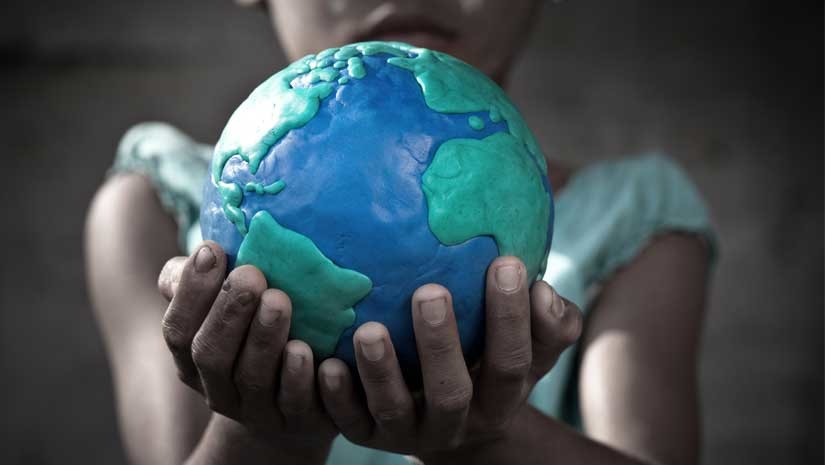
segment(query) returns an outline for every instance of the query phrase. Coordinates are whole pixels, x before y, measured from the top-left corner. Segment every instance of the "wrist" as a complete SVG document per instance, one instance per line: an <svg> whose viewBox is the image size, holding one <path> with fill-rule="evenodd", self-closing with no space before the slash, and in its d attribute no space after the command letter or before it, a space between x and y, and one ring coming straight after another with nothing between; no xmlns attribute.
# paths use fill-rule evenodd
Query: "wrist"
<svg viewBox="0 0 825 465"><path fill-rule="evenodd" d="M270 459L268 463L301 463L312 464L325 462L335 436L318 436L296 435L285 433L257 433L252 431L244 425L231 419L220 416L222 424L228 435L236 441L256 450L262 455Z"/></svg>
<svg viewBox="0 0 825 465"><path fill-rule="evenodd" d="M268 464L291 463L322 464L326 460L332 440L327 438L315 440L299 440L284 436L283 438L254 434L243 425L229 418L214 413L200 442L187 463L192 465L238 463L251 464Z"/></svg>
<svg viewBox="0 0 825 465"><path fill-rule="evenodd" d="M462 463L512 463L515 457L522 457L526 454L530 455L531 439L536 415L545 417L531 406L525 404L515 415L503 430L494 434L485 434L467 438L465 442L453 449L443 450L424 454L419 458L427 465L434 465Z"/></svg>

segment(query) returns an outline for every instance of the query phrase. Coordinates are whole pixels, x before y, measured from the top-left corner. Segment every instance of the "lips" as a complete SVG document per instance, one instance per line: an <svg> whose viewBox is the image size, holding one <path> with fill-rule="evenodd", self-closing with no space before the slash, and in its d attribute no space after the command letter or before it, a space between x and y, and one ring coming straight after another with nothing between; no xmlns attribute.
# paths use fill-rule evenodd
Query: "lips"
<svg viewBox="0 0 825 465"><path fill-rule="evenodd" d="M426 16L415 14L404 14L393 12L368 22L355 37L356 41L383 40L408 42L412 45L443 50L449 47L450 43L457 37L456 31Z"/></svg>

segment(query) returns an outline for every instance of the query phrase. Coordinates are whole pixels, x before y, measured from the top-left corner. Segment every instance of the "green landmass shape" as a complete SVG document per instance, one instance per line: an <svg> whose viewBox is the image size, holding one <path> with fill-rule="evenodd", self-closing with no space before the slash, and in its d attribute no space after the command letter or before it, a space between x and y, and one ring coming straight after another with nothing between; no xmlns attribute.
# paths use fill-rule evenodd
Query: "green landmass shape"
<svg viewBox="0 0 825 465"><path fill-rule="evenodd" d="M382 53L390 54L396 57L404 57L413 47L399 42L363 42L325 50L315 55L308 55L294 62L259 85L230 117L216 145L211 168L211 179L221 196L223 212L229 221L233 223L241 235L247 234L246 215L241 208L245 191L260 194L276 194L285 187L282 181L272 180L269 185L274 187L270 190L258 189L254 186L241 186L236 182L222 180L223 170L230 159L237 156L247 163L249 172L254 175L271 148L275 144L293 129L302 127L314 118L319 109L321 101L333 93L335 81L339 86L348 84L351 78L359 80L366 76L366 70L361 57Z"/></svg>
<svg viewBox="0 0 825 465"><path fill-rule="evenodd" d="M532 133L516 108L500 87L488 77L472 66L447 54L427 49L409 48L417 54L413 57L398 56L387 59L389 64L412 71L422 91L427 106L434 111L443 113L454 114L481 112L487 112L492 123L504 120L507 124L509 132L525 146L529 155L546 174L546 162Z"/></svg>
<svg viewBox="0 0 825 465"><path fill-rule="evenodd" d="M494 237L501 255L517 255L525 264L530 280L543 273L550 207L550 202L539 172L522 143L510 133L499 132L482 139L450 139L439 147L430 165L423 174L422 185L428 204L428 222L433 233L444 245L456 245L477 236L488 235Z"/></svg>
<svg viewBox="0 0 825 465"><path fill-rule="evenodd" d="M356 271L339 267L326 257L309 238L282 226L267 211L260 211L253 216L246 236L241 244L235 266L250 264L259 268L266 278L269 287L281 289L290 297L293 309L290 338L302 340L311 346L319 360L333 355L342 332L354 324L355 316L353 306L372 290L372 282L368 277Z"/></svg>

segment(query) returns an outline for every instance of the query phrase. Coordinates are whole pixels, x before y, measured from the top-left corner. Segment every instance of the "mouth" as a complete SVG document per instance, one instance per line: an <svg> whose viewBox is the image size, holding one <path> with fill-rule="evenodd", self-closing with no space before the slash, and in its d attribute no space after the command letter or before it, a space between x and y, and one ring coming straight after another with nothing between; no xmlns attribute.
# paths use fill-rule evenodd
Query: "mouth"
<svg viewBox="0 0 825 465"><path fill-rule="evenodd" d="M356 42L375 40L409 42L411 45L442 50L447 48L457 37L456 31L425 16L412 14L400 14L392 12L388 14L371 15L372 18L368 17L364 25L355 36Z"/></svg>

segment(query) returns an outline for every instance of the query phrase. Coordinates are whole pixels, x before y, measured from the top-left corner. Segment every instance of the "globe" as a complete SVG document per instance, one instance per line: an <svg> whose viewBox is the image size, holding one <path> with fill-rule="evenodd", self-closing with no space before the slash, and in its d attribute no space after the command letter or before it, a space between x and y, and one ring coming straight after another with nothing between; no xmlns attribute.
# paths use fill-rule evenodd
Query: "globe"
<svg viewBox="0 0 825 465"><path fill-rule="evenodd" d="M503 91L480 71L446 54L397 42L364 42L333 48L300 59L263 82L232 114L215 148L210 174L205 183L201 220L203 238L215 241L225 249L231 267L252 263L262 271L270 287L281 289L290 296L294 312L289 336L308 342L318 360L335 356L354 366L353 331L364 322L378 321L387 327L405 377L420 376L410 305L413 292L426 283L439 283L450 290L465 359L472 365L483 349L485 316L484 297L486 269L498 255L516 255L524 262L530 281L542 276L552 238L553 204L545 160L525 122Z"/></svg>

